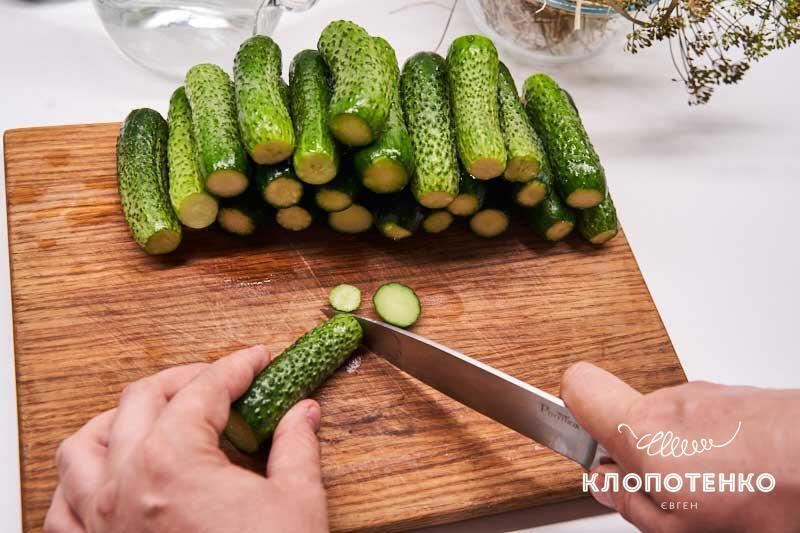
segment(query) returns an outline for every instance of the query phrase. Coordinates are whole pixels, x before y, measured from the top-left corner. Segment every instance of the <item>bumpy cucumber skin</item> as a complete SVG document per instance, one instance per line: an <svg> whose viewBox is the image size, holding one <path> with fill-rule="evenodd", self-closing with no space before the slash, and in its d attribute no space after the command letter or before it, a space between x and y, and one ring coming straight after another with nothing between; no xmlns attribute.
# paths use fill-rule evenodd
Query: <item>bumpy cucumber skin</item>
<svg viewBox="0 0 800 533"><path fill-rule="evenodd" d="M268 186L275 180L281 178L285 178L295 180L302 184L295 174L292 164L288 162L283 162L275 165L254 165L254 186L261 197L265 202L269 203L266 197L266 191ZM273 207L280 208L290 207L285 205L273 205Z"/></svg>
<svg viewBox="0 0 800 533"><path fill-rule="evenodd" d="M508 155L509 166L513 160L525 160L534 162L540 170L545 156L544 145L531 124L526 111L520 100L514 79L506 65L501 62L499 65L498 96L500 115L500 120ZM537 172L518 181L527 181L535 177L539 173ZM511 179L506 172L505 179Z"/></svg>
<svg viewBox="0 0 800 533"><path fill-rule="evenodd" d="M580 211L578 215L578 228L582 236L587 240L594 243L596 237L607 232L612 232L611 237L604 238L603 243L617 235L618 229L618 221L615 206L609 193L603 202L594 207Z"/></svg>
<svg viewBox="0 0 800 533"><path fill-rule="evenodd" d="M281 51L277 44L268 36L256 35L245 41L241 46L236 56L234 64L235 93L241 139L247 152L260 164L274 164L280 161L259 160L255 156L257 146L269 142L280 141L293 148L295 144L295 136L291 118L282 94L282 66Z"/></svg>
<svg viewBox="0 0 800 533"><path fill-rule="evenodd" d="M330 101L329 71L321 55L316 50L304 50L297 54L293 60L290 69L290 96L292 113L296 130L297 144L294 156L295 168L302 168L301 161L307 156L320 154L330 158L336 169L338 169L340 153L327 124L327 113ZM308 177L298 176L301 180L306 181Z"/></svg>
<svg viewBox="0 0 800 533"><path fill-rule="evenodd" d="M555 224L561 222L565 222L574 225L576 221L575 213L567 206L563 202L555 190L551 189L546 198L536 206L527 210L528 220L536 234L546 240L552 240L547 234L548 230Z"/></svg>
<svg viewBox="0 0 800 533"><path fill-rule="evenodd" d="M340 314L302 336L256 377L248 390L232 406L254 431L260 444L270 438L279 421L294 404L307 397L335 372L338 367L358 348L363 335L362 327L352 315Z"/></svg>
<svg viewBox="0 0 800 533"><path fill-rule="evenodd" d="M489 179L495 177L505 170L507 155L505 143L500 126L498 92L499 61L497 50L490 39L477 35L461 36L453 42L447 55L447 72L454 117L458 153L462 163L469 173L481 179ZM473 165L478 161L488 159L497 162L499 172L494 175L479 175Z"/></svg>
<svg viewBox="0 0 800 533"><path fill-rule="evenodd" d="M119 195L124 214L134 239L142 248L146 248L149 239L159 231L170 230L181 236L181 226L171 206L168 190L167 157L168 124L157 111L145 108L133 110L122 124L117 143L117 170Z"/></svg>
<svg viewBox="0 0 800 533"><path fill-rule="evenodd" d="M196 146L192 131L192 124L191 109L183 86L174 91L170 101L168 120L169 135L168 142L169 196L174 211L177 215L184 200L193 194L206 193L203 179L200 175L197 165L196 154Z"/></svg>
<svg viewBox="0 0 800 533"><path fill-rule="evenodd" d="M392 99L388 117L383 130L375 143L358 151L354 157L355 168L362 178L371 166L383 160L391 160L402 166L409 178L414 172L414 159L410 136L404 121L400 100L399 85L399 68L395 52L389 43L384 38L374 37L385 60L389 64L393 79ZM386 192L396 192L401 190L406 186L405 182L395 190Z"/></svg>
<svg viewBox="0 0 800 533"><path fill-rule="evenodd" d="M526 102L526 109L538 134L544 143L553 168L556 188L568 204L570 195L579 190L597 191L600 196L598 203L606 196L606 179L604 170L579 116L569 97L554 80L545 74L540 73L529 77L524 84L524 95Z"/></svg>
<svg viewBox="0 0 800 533"><path fill-rule="evenodd" d="M339 20L330 23L323 31L318 42L318 49L324 58L331 71L334 89L328 114L328 123L331 124L339 115L355 115L364 121L371 131L372 137L365 144L373 142L383 129L389 114L393 92L391 66L386 62L377 42L361 27L351 22ZM349 139L339 137L340 142L348 144Z"/></svg>
<svg viewBox="0 0 800 533"><path fill-rule="evenodd" d="M192 110L193 131L198 153L198 167L205 180L214 172L222 170L233 170L247 176L247 156L240 140L235 109L235 98L233 84L228 75L218 66L211 64L201 64L193 67L186 73L185 84L186 94Z"/></svg>
<svg viewBox="0 0 800 533"><path fill-rule="evenodd" d="M435 53L421 52L408 59L403 68L401 78L401 101L414 152L415 170L412 180L411 190L418 201L427 194L433 192L444 192L455 196L458 192L460 174L457 160L454 130L449 101L449 95L446 79L446 66L443 58Z"/></svg>

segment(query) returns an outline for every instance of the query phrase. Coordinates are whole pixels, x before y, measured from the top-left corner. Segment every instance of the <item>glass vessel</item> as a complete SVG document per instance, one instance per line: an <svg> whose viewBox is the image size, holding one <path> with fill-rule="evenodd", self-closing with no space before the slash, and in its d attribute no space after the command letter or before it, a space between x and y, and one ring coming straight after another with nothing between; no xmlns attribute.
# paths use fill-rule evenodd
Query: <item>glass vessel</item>
<svg viewBox="0 0 800 533"><path fill-rule="evenodd" d="M229 66L242 41L255 34L271 35L285 11L303 11L314 6L318 0L94 0L94 6L107 31L118 47L136 63L172 78L181 79L192 65L205 62Z"/></svg>
<svg viewBox="0 0 800 533"><path fill-rule="evenodd" d="M466 0L469 10L482 31L498 45L522 61L546 64L558 64L572 62L592 57L604 49L609 43L619 39L619 34L625 25L625 19L608 6L586 0L581 2L580 11L576 17L577 4L570 0Z"/></svg>

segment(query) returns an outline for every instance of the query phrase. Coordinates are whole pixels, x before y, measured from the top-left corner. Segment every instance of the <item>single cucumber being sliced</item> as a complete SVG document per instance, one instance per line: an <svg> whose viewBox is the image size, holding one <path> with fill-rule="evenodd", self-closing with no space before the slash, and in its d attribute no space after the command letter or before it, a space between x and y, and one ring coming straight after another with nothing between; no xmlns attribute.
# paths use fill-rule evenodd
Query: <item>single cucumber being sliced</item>
<svg viewBox="0 0 800 533"><path fill-rule="evenodd" d="M613 201L609 193L604 201L592 208L580 211L578 215L578 227L580 232L583 237L593 244L603 244L615 237L618 232L618 223L616 211Z"/></svg>
<svg viewBox="0 0 800 533"><path fill-rule="evenodd" d="M421 305L419 299L414 291L409 287L400 283L392 282L380 286L373 296L373 302L377 313L385 322L399 327L406 328L414 324L419 318L421 311Z"/></svg>
<svg viewBox="0 0 800 533"><path fill-rule="evenodd" d="M373 221L373 215L364 205L354 204L344 210L336 212L329 213L328 218L328 222L331 228L338 232L350 234L364 233L372 227Z"/></svg>
<svg viewBox="0 0 800 533"><path fill-rule="evenodd" d="M428 233L435 234L441 233L450 227L454 220L453 214L446 210L432 210L427 213L422 223L423 230Z"/></svg>
<svg viewBox="0 0 800 533"><path fill-rule="evenodd" d="M462 170L459 187L459 193L447 207L448 211L453 214L459 216L470 216L477 212L483 205L486 189L486 184L482 181L475 178Z"/></svg>
<svg viewBox="0 0 800 533"><path fill-rule="evenodd" d="M211 64L201 64L193 67L187 72L185 80L185 89L192 113L193 132L197 148L197 156L198 166L208 191L219 197L234 197L244 192L248 185L247 170L247 156L240 139L233 84L227 73L218 66Z"/></svg>
<svg viewBox="0 0 800 533"><path fill-rule="evenodd" d="M303 184L295 174L291 163L285 162L275 165L257 165L255 171L255 185L264 200L274 208L286 208L297 204L303 196Z"/></svg>
<svg viewBox="0 0 800 533"><path fill-rule="evenodd" d="M179 245L182 235L181 225L172 208L168 190L167 159L168 125L159 113L151 109L138 109L132 111L122 124L117 143L117 174L119 195L125 218L135 241L149 254L162 254L171 252Z"/></svg>
<svg viewBox="0 0 800 533"><path fill-rule="evenodd" d="M523 85L527 111L537 132L544 143L552 168L555 187L567 205L574 208L583 209L593 207L603 201L606 195L606 179L604 169L584 127L580 117L566 92L549 76L540 73L529 77Z"/></svg>
<svg viewBox="0 0 800 533"><path fill-rule="evenodd" d="M473 176L479 179L490 179L500 176L506 169L507 156L506 145L500 125L498 94L499 60L497 51L492 41L482 35L466 35L456 39L450 46L447 57L447 72L455 126L458 154L465 169Z"/></svg>
<svg viewBox="0 0 800 533"><path fill-rule="evenodd" d="M329 130L326 120L330 97L328 70L320 54L314 50L305 50L296 55L292 62L289 75L291 105L297 137L297 147L293 157L295 172L302 181L316 185L329 182L336 176L339 165L339 150Z"/></svg>
<svg viewBox="0 0 800 533"><path fill-rule="evenodd" d="M235 92L239 126L244 147L255 162L259 164L276 164L289 158L295 147L295 136L291 118L283 95L282 64L281 51L277 44L269 37L264 35L254 35L242 44L235 58L234 68Z"/></svg>
<svg viewBox="0 0 800 533"><path fill-rule="evenodd" d="M329 291L328 298L329 302L333 308L338 311L347 313L355 311L360 307L361 301L361 292L359 288L348 284L340 284Z"/></svg>
<svg viewBox="0 0 800 533"><path fill-rule="evenodd" d="M168 120L169 129L168 152L169 182L169 194L172 206L178 218L185 226L196 229L204 228L212 224L216 220L218 209L218 201L206 192L204 181L197 166L196 155L196 145L192 131L191 109L183 87L179 87L174 92L170 100Z"/></svg>
<svg viewBox="0 0 800 533"><path fill-rule="evenodd" d="M350 315L339 314L304 335L288 348L257 376L247 391L233 404L225 432L227 439L240 450L249 453L255 453L261 445L271 437L280 420L293 405L307 397L334 373L339 366L358 348L364 333L358 321Z"/></svg>

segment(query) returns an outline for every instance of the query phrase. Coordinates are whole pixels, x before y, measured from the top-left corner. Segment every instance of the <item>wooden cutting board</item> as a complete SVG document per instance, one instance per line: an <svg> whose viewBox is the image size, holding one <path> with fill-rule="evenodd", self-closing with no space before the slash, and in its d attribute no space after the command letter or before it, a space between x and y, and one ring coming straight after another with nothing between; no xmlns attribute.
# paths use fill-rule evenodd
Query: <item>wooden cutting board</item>
<svg viewBox="0 0 800 533"><path fill-rule="evenodd" d="M461 224L438 236L420 235L395 244L377 235L345 236L321 227L297 235L272 227L254 238L234 238L214 229L187 233L178 253L160 258L146 256L131 239L119 205L115 177L116 123L8 131L4 139L21 451L24 530L39 531L57 480L53 460L57 444L93 416L113 406L125 384L176 364L212 360L249 344L264 343L279 351L321 320L328 289L344 281L361 287L366 297L363 313L374 315L369 296L380 283L399 279L417 289L425 311L414 330L558 395L561 373L573 362L587 359L613 372L643 392L685 381L685 376L623 233L600 249L573 238L555 245L544 244L518 221L509 235L493 240L478 239ZM341 370L315 394L323 409L321 440L331 525L336 530L400 530L583 497L579 468L573 463L445 397L369 353L362 353L360 367ZM265 458L249 459L229 450L234 460L262 472Z"/></svg>

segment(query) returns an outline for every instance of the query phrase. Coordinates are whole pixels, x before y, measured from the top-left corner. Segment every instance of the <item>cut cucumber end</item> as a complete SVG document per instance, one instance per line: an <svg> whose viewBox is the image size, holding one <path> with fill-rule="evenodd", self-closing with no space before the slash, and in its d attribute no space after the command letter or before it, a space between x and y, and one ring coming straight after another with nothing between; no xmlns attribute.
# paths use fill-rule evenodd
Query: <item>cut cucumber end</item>
<svg viewBox="0 0 800 533"><path fill-rule="evenodd" d="M327 183L334 179L337 173L337 167L333 158L327 154L317 153L310 153L301 158L295 156L294 163L295 173L303 182L314 185L319 185Z"/></svg>
<svg viewBox="0 0 800 533"><path fill-rule="evenodd" d="M294 151L294 145L285 141L278 140L274 140L259 144L255 147L250 155L255 162L259 164L268 165L275 164L284 161L290 157Z"/></svg>
<svg viewBox="0 0 800 533"><path fill-rule="evenodd" d="M604 200L604 194L600 191L592 189L578 189L569 194L565 201L569 206L578 209L587 209L596 206Z"/></svg>
<svg viewBox="0 0 800 533"><path fill-rule="evenodd" d="M544 200L547 194L547 187L542 182L534 180L520 188L515 197L516 203L524 207L534 207Z"/></svg>
<svg viewBox="0 0 800 533"><path fill-rule="evenodd" d="M506 231L509 225L509 218L503 211L496 209L484 209L473 216L470 220L470 226L473 232L481 237L490 238L496 237Z"/></svg>
<svg viewBox="0 0 800 533"><path fill-rule="evenodd" d="M336 139L349 146L356 147L365 146L373 142L373 133L369 125L358 115L346 114L340 114L332 118L329 123L330 130Z"/></svg>
<svg viewBox="0 0 800 533"><path fill-rule="evenodd" d="M421 313L421 307L419 299L413 290L409 287L400 283L393 282L385 284L378 288L373 297L373 302L377 313L385 322L399 327L406 328L414 324L418 319Z"/></svg>
<svg viewBox="0 0 800 533"><path fill-rule="evenodd" d="M219 210L217 220L222 228L227 232L244 236L254 234L256 226L251 218L237 208L223 208Z"/></svg>
<svg viewBox="0 0 800 533"><path fill-rule="evenodd" d="M206 189L217 197L232 197L237 196L243 192L247 188L248 182L248 177L236 170L219 170L208 175L206 182Z"/></svg>
<svg viewBox="0 0 800 533"><path fill-rule="evenodd" d="M298 203L302 197L303 193L303 185L298 181L289 177L279 177L270 182L264 190L264 200L269 204L277 208L283 208L292 206Z"/></svg>
<svg viewBox="0 0 800 533"><path fill-rule="evenodd" d="M473 195L464 194L456 196L453 200L447 207L448 211L453 214L459 216L470 216L476 212L479 208L478 199Z"/></svg>
<svg viewBox="0 0 800 533"><path fill-rule="evenodd" d="M451 225L454 219L453 215L449 212L443 210L432 213L425 218L422 225L425 232L434 234L443 232Z"/></svg>
<svg viewBox="0 0 800 533"><path fill-rule="evenodd" d="M447 207L454 199L454 195L446 192L437 191L435 192L430 192L419 197L418 198L418 202L425 207L433 209L438 209Z"/></svg>
<svg viewBox="0 0 800 533"><path fill-rule="evenodd" d="M306 209L300 206L292 206L287 208L279 209L276 214L276 222L283 228L293 231L301 231L306 229L312 224L313 220L311 213Z"/></svg>
<svg viewBox="0 0 800 533"><path fill-rule="evenodd" d="M227 439L239 450L249 454L252 454L258 451L260 444L256 433L237 411L231 410L227 424L224 433Z"/></svg>
<svg viewBox="0 0 800 533"><path fill-rule="evenodd" d="M197 229L201 229L209 226L216 220L219 208L217 200L213 197L203 192L197 192L186 197L180 206L176 213L181 223L190 228Z"/></svg>
<svg viewBox="0 0 800 533"><path fill-rule="evenodd" d="M328 189L321 189L316 193L315 200L318 206L325 211L330 212L337 212L346 209L352 205L352 198L347 194L338 190Z"/></svg>
<svg viewBox="0 0 800 533"><path fill-rule="evenodd" d="M408 184L409 177L404 166L400 163L392 159L382 159L375 162L367 168L362 177L362 181L364 186L375 193L384 194L401 191Z"/></svg>
<svg viewBox="0 0 800 533"><path fill-rule="evenodd" d="M540 162L536 159L528 157L527 158L520 157L509 160L504 173L504 178L509 181L516 182L526 182L538 176L540 169Z"/></svg>
<svg viewBox="0 0 800 533"><path fill-rule="evenodd" d="M561 240L571 233L574 226L574 222L564 221L559 221L553 225L547 230L545 235L547 240L552 241L557 241Z"/></svg>
<svg viewBox="0 0 800 533"><path fill-rule="evenodd" d="M180 231L175 231L171 229L162 229L153 234L148 240L144 248L148 254L155 255L167 254L175 250L181 242L182 235Z"/></svg>
<svg viewBox="0 0 800 533"><path fill-rule="evenodd" d="M329 214L328 221L330 226L335 230L344 233L353 234L367 232L373 224L373 216L368 209L355 203L345 210Z"/></svg>
<svg viewBox="0 0 800 533"><path fill-rule="evenodd" d="M411 236L413 233L407 229L394 223L390 222L384 224L379 228L381 233L388 238L397 241Z"/></svg>
<svg viewBox="0 0 800 533"><path fill-rule="evenodd" d="M360 289L352 285L346 284L340 284L333 288L328 295L328 300L332 307L338 311L347 313L355 311L360 307L361 301L361 293Z"/></svg>
<svg viewBox="0 0 800 533"><path fill-rule="evenodd" d="M603 244L607 242L616 236L618 232L617 229L612 229L600 233L589 239L592 244Z"/></svg>
<svg viewBox="0 0 800 533"><path fill-rule="evenodd" d="M468 170L469 174L478 179L487 180L495 178L503 174L505 170L505 163L499 160L490 158L485 158L474 161Z"/></svg>

